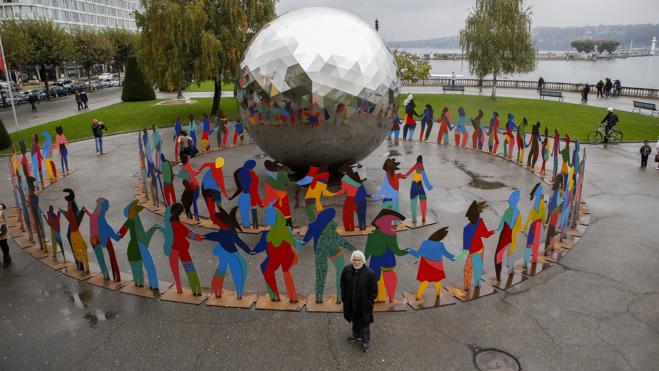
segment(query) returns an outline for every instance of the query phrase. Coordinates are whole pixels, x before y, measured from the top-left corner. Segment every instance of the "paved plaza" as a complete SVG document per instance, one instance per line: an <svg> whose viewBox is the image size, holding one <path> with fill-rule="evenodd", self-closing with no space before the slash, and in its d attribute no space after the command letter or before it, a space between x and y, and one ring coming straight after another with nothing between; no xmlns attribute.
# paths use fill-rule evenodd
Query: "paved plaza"
<svg viewBox="0 0 659 371"><path fill-rule="evenodd" d="M592 215L587 232L571 252L551 268L507 290L469 302L433 309L375 314L370 354L344 341L350 329L340 313L282 312L209 307L147 299L88 285L47 268L10 241L14 264L0 273L0 369L264 369L474 369L473 354L480 349L498 348L517 358L524 370L651 370L659 361L659 250L655 211L659 209L658 170L638 168L638 143L605 147L584 146L587 152L584 198ZM448 248L455 253L460 249L466 209L472 200L488 200L489 207L482 216L490 229L496 228L512 187L521 189L520 209L525 217L529 209L528 193L539 178L523 168L498 157L476 151L428 143L405 142L395 145L386 142L363 162L368 174L367 192L376 193L383 174L381 167L386 156L394 154L406 172L420 153L434 189L429 193L429 217L440 221L436 225L397 233L400 247L416 247L440 226L449 225ZM74 188L78 205L92 207L97 197L106 197L111 203L108 219L116 229L123 221L123 207L134 198L133 187L139 175L135 133L105 137L106 156L95 156L92 140L71 143L69 160L76 172L41 193L41 204L64 207L62 188ZM264 177L261 152L255 145L246 145L195 157L194 167L221 155L226 159L225 178L230 194L235 188L231 173L247 159L256 159L259 176ZM216 262L210 242L192 242L191 253L204 287L208 287ZM300 253L300 263L292 270L299 292L306 294L314 292L313 249L309 244ZM415 258L407 256L398 258L399 291L417 290ZM263 256L246 257L250 268L245 290L263 293L266 289L258 267ZM158 233L150 246L161 280L172 281ZM294 222L305 223L303 190L290 193ZM446 263L447 283L461 281L463 261ZM493 272L492 255L497 237L488 240L485 258L485 273ZM115 245L122 272L128 271L125 240ZM409 214L408 183L401 186L401 212ZM141 215L146 227L163 219L145 209ZM0 187L0 199L9 204L13 198L10 186ZM343 197L323 200L326 207L340 207ZM370 202L367 221L371 221L380 203ZM334 293L331 266L325 293ZM365 237L350 237L350 241L363 249ZM257 236L242 235L251 247ZM0 177L8 179L6 166L1 166ZM86 220L81 229L86 237L89 229ZM168 129L162 131L163 137L171 137Z"/></svg>

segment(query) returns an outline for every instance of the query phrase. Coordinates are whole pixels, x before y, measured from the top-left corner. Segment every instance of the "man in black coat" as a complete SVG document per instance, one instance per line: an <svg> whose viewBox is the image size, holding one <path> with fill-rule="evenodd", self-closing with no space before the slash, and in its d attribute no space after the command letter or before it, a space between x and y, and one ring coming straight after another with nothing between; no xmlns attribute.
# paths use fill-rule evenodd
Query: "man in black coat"
<svg viewBox="0 0 659 371"><path fill-rule="evenodd" d="M375 279L375 274L365 264L365 257L362 251L357 250L352 253L351 259L352 264L344 267L341 277L341 288L344 316L347 321L352 323L352 335L347 338L347 342L352 343L358 340L362 340L362 349L365 353L369 351L370 336L370 323L373 323L373 308L375 299L377 295L377 283Z"/></svg>

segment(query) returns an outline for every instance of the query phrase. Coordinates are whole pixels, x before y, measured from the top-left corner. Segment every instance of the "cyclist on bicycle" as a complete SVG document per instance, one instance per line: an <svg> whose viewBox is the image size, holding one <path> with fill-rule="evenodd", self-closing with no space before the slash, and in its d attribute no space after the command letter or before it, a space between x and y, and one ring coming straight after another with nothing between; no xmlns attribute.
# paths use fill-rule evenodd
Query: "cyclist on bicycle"
<svg viewBox="0 0 659 371"><path fill-rule="evenodd" d="M618 123L619 119L617 115L614 111L612 107L607 108L607 112L606 116L600 121L601 125L602 123L606 123L605 130L605 135L604 142L607 143L609 139L609 135L612 128Z"/></svg>

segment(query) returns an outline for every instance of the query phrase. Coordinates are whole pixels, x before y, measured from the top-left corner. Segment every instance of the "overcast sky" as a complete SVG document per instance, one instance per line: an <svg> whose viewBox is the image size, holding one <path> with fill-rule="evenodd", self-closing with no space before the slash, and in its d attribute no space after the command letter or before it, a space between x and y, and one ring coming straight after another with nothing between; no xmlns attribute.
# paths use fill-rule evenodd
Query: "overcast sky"
<svg viewBox="0 0 659 371"><path fill-rule="evenodd" d="M380 20L382 37L387 41L412 40L457 35L475 1L470 0L280 0L277 6L278 15L290 10L311 6L325 6L339 8L355 14L371 25L376 17ZM659 0L528 0L524 3L533 9L533 26L574 26L604 24L622 24L659 23Z"/></svg>

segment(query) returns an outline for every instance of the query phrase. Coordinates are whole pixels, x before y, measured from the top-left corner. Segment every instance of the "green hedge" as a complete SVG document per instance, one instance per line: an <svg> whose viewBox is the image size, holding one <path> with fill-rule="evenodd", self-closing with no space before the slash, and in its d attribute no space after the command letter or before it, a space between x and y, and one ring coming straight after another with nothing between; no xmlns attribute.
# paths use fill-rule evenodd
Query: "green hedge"
<svg viewBox="0 0 659 371"><path fill-rule="evenodd" d="M148 82L137 64L136 56L131 56L127 59L126 66L126 73L122 93L122 100L123 102L155 100L155 92L152 85Z"/></svg>

